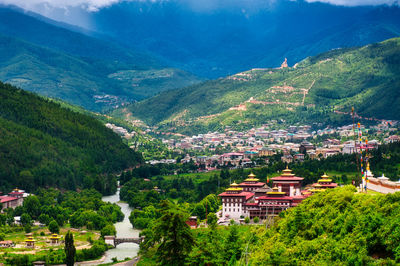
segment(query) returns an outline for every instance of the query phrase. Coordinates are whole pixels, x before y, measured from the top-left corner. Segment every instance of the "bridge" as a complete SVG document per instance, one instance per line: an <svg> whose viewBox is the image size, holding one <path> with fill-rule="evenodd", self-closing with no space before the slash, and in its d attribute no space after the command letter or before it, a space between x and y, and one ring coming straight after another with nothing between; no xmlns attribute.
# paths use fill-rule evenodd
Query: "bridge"
<svg viewBox="0 0 400 266"><path fill-rule="evenodd" d="M139 244L143 241L144 237L132 238L117 238L114 236L105 236L104 238L106 244L111 245L114 247L122 243L134 243Z"/></svg>

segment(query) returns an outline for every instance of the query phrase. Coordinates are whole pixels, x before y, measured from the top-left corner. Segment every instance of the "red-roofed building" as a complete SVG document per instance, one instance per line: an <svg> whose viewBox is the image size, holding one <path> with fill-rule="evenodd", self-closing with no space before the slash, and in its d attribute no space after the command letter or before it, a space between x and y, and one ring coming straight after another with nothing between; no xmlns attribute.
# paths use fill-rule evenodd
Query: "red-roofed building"
<svg viewBox="0 0 400 266"><path fill-rule="evenodd" d="M187 225L190 226L191 229L194 229L198 227L197 220L197 216L191 216L186 222Z"/></svg>
<svg viewBox="0 0 400 266"><path fill-rule="evenodd" d="M285 210L291 207L296 206L304 199L312 193L307 191L308 194L302 195L300 189L303 178L294 176L290 169L286 169L281 176L272 179L275 186L272 190L263 183L256 179L254 174L250 174L246 180L240 184L233 183L227 190L219 195L222 200L222 214L224 218L229 218L237 219L245 217L255 218L256 217L263 219L270 215L276 215Z"/></svg>
<svg viewBox="0 0 400 266"><path fill-rule="evenodd" d="M270 179L273 181L273 186L278 188L279 192L285 192L286 195L291 197L296 196L300 196L301 194L301 184L304 178L295 176L290 169L286 168L281 176L275 177Z"/></svg>
<svg viewBox="0 0 400 266"><path fill-rule="evenodd" d="M233 183L230 188L226 189L226 191L218 195L222 200L222 213L223 217L228 218L238 219L242 216L245 216L243 210L243 205L254 197L254 193L250 192L244 192L242 188L237 185L239 184Z"/></svg>
<svg viewBox="0 0 400 266"><path fill-rule="evenodd" d="M293 198L285 195L285 192L279 192L278 188L274 187L271 192L267 192L265 196L258 197L256 203L258 205L246 205L247 210L250 218L258 217L262 219L267 217L269 215L275 215L286 209L290 208L292 206Z"/></svg>
<svg viewBox="0 0 400 266"><path fill-rule="evenodd" d="M261 182L258 181L260 180L254 177L256 177L252 172L249 176L248 174L248 178L243 181L245 182L243 182L238 185L239 187L243 188L243 191L248 192L252 192L256 190L265 186L265 183Z"/></svg>
<svg viewBox="0 0 400 266"><path fill-rule="evenodd" d="M310 192L314 193L320 191L322 191L328 188L335 188L338 186L337 183L333 183L331 179L325 173L322 177L321 175L321 179L319 179L317 183L312 184L312 189L310 189Z"/></svg>
<svg viewBox="0 0 400 266"><path fill-rule="evenodd" d="M23 202L23 200L24 192L17 190L19 189L15 189L7 195L3 196L0 196L0 201L2 205L2 210L8 208L13 208L13 209L19 206L22 206Z"/></svg>
<svg viewBox="0 0 400 266"><path fill-rule="evenodd" d="M17 206L21 206L23 201L22 202L22 198L19 199L19 198L8 196L0 196L0 201L2 205L2 209L11 208L16 208Z"/></svg>

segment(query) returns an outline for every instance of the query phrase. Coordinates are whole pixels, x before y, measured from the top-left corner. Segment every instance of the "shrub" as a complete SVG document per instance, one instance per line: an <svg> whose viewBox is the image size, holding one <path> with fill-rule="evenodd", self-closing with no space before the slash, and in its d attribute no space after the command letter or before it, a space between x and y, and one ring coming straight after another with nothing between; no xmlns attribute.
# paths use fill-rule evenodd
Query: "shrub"
<svg viewBox="0 0 400 266"><path fill-rule="evenodd" d="M49 224L48 228L51 233L57 233L58 235L59 231L59 227L58 223L54 220L52 220Z"/></svg>

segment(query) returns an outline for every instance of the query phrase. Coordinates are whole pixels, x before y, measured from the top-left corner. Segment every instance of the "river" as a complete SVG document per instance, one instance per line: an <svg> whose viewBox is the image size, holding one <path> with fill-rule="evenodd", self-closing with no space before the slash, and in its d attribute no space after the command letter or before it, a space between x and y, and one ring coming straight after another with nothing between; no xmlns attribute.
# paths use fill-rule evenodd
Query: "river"
<svg viewBox="0 0 400 266"><path fill-rule="evenodd" d="M132 226L129 220L129 216L132 210L127 203L122 203L118 201L120 201L119 194L119 187L115 195L108 196L104 196L102 199L103 201L108 202L115 203L121 207L121 211L124 213L125 217L123 221L114 224L117 232L117 237L138 237L140 231L132 228ZM122 260L128 257L132 258L136 256L139 250L139 245L132 243L123 243L118 245L113 249L108 250L105 255L106 257L103 263L112 262L112 258L116 257L118 260Z"/></svg>

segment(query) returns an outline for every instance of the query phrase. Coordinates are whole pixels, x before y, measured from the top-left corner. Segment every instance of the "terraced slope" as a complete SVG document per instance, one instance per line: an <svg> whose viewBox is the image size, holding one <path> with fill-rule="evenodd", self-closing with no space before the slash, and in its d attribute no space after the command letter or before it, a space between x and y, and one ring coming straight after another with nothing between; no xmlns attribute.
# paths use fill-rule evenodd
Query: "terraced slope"
<svg viewBox="0 0 400 266"><path fill-rule="evenodd" d="M128 115L139 118L150 124L158 124L173 127L177 125L195 127L199 129L216 129L225 125L239 125L248 127L265 122L269 119L283 119L293 122L315 121L332 122L342 119L334 115L334 111L348 112L353 105L360 115L368 117L400 120L400 38L395 38L383 42L352 49L336 49L304 60L292 67L273 69L254 69L231 76L176 90L168 91L151 98L114 112L115 115L124 116Z"/></svg>

